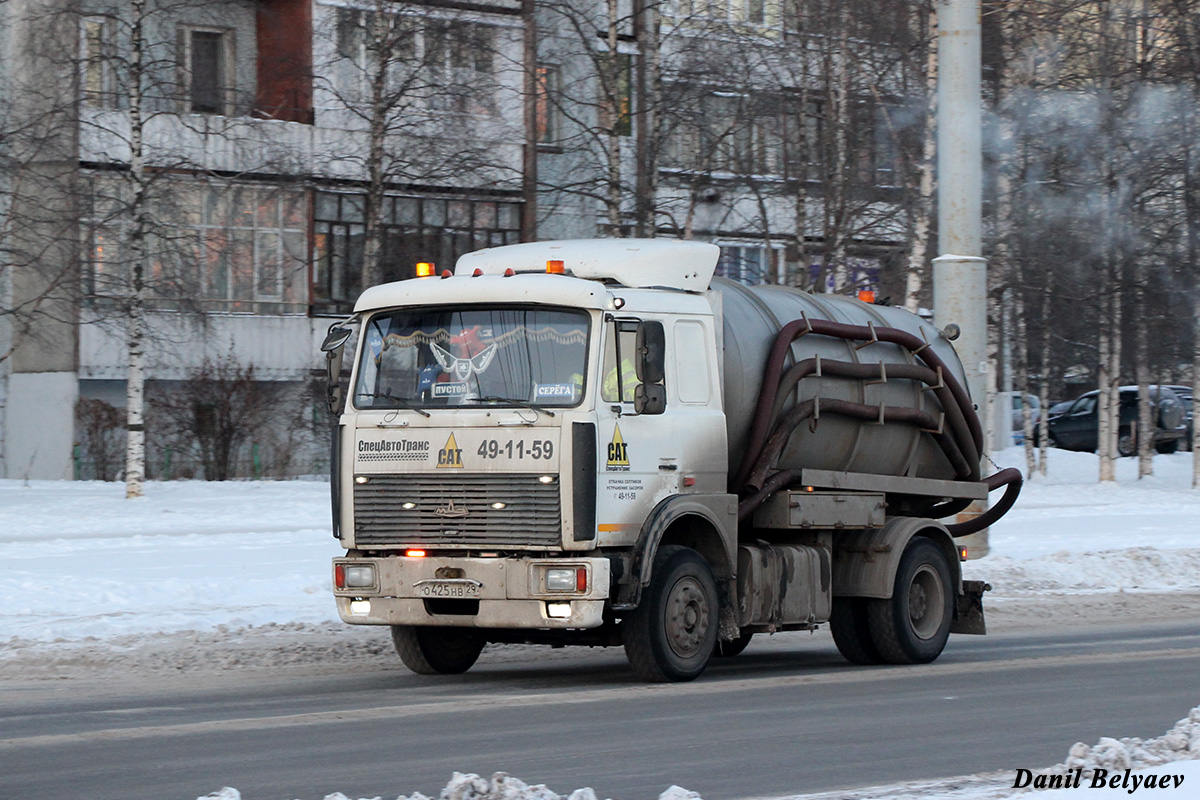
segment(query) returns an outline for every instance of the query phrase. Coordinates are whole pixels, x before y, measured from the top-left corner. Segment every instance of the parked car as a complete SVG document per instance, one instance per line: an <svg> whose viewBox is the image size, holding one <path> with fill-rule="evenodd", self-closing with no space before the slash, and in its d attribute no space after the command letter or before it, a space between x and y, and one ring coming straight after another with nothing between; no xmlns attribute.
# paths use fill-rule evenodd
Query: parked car
<svg viewBox="0 0 1200 800"><path fill-rule="evenodd" d="M1068 400L1054 403L1049 407L1048 413L1048 417L1054 417L1063 414L1072 406L1075 401L1075 399Z"/></svg>
<svg viewBox="0 0 1200 800"><path fill-rule="evenodd" d="M1193 439L1194 429L1193 386L1179 385L1168 385L1165 387L1170 389L1177 395L1184 407L1187 429L1186 440L1184 445L1185 449L1190 450L1193 448Z"/></svg>
<svg viewBox="0 0 1200 800"><path fill-rule="evenodd" d="M1012 444L1022 444L1024 440L1022 394L1018 392L1007 392L1012 411L1011 420ZM1024 394L1026 399L1030 406L1035 439L1036 444L1037 429L1040 418L1040 402L1038 396L1031 394Z"/></svg>
<svg viewBox="0 0 1200 800"><path fill-rule="evenodd" d="M1098 391L1092 391L1078 397L1064 413L1049 416L1048 423L1050 444L1067 450L1094 451L1098 450ZM1176 393L1166 386L1150 386L1151 401L1154 405L1154 446L1159 453L1174 453L1188 439L1184 405ZM1138 386L1121 386L1119 392L1120 399L1117 452L1121 456L1133 456L1137 451L1135 434L1138 414Z"/></svg>

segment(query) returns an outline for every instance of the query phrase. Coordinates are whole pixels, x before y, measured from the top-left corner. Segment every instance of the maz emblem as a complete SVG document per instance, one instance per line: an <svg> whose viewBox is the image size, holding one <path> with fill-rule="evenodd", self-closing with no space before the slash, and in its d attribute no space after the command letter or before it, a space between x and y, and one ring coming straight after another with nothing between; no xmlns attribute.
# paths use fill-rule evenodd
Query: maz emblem
<svg viewBox="0 0 1200 800"><path fill-rule="evenodd" d="M444 518L460 518L468 516L470 512L466 507L456 506L452 498L447 505L434 509L433 515Z"/></svg>
<svg viewBox="0 0 1200 800"><path fill-rule="evenodd" d="M451 374L459 383L468 381L472 374L483 373L490 365L496 353L497 346L493 343L475 356L468 358L460 358L442 348L435 343L431 343L430 347L436 360L443 370Z"/></svg>

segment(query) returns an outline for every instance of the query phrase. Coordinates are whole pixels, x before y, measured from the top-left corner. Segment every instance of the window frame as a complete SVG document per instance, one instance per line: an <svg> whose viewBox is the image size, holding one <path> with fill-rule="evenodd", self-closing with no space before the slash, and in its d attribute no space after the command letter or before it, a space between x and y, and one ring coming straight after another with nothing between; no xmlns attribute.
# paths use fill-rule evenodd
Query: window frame
<svg viewBox="0 0 1200 800"><path fill-rule="evenodd" d="M180 23L177 29L177 44L178 88L182 113L212 116L233 116L236 108L237 80L236 28ZM194 34L217 35L218 49L217 63L220 70L214 92L220 101L218 111L197 110L193 84L194 72Z"/></svg>

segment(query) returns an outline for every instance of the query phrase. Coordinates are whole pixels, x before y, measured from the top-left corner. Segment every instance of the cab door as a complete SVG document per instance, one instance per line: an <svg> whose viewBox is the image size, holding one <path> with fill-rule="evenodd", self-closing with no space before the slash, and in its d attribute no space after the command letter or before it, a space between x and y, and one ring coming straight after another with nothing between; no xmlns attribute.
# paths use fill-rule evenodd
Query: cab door
<svg viewBox="0 0 1200 800"><path fill-rule="evenodd" d="M664 324L661 318L605 314L602 329L602 348L597 405L597 546L627 545L634 541L650 511L662 500L680 490L680 436L672 410L672 398L668 396L662 413L637 413L635 403L640 382L637 372L637 333L639 324Z"/></svg>

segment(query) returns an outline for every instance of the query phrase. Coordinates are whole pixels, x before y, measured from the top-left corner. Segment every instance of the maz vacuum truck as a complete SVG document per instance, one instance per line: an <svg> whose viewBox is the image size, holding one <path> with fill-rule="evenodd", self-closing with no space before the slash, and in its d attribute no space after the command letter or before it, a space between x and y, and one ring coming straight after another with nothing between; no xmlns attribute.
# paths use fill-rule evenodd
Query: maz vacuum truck
<svg viewBox="0 0 1200 800"><path fill-rule="evenodd" d="M487 249L460 257L453 273L418 264L419 278L367 288L347 321L333 325L325 342L331 410L338 415L332 463L333 532L347 551L333 562L334 596L346 623L390 626L398 656L415 673L462 673L490 642L623 646L636 675L652 682L696 679L714 655L735 655L755 633L813 629L828 622L839 651L854 664L932 662L953 633L983 633L982 582L961 580L959 537L983 529L1013 505L1022 481L1015 469L980 479L983 432L949 336L904 310L776 286L749 287L714 277L720 248L704 243L656 239L543 242ZM990 510L963 523L942 523L1003 486L1004 493ZM342 377L343 349L358 332L348 383Z"/></svg>

